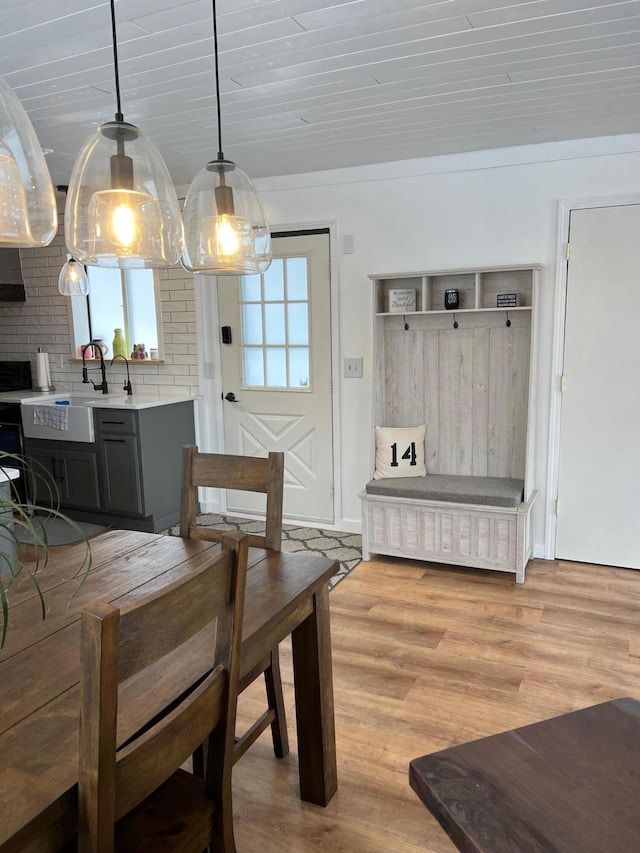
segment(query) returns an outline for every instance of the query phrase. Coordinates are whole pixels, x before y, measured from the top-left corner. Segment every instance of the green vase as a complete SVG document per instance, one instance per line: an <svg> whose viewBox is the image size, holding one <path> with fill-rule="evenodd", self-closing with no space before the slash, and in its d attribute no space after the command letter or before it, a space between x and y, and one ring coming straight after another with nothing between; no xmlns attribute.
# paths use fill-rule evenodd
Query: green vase
<svg viewBox="0 0 640 853"><path fill-rule="evenodd" d="M112 348L113 357L114 356L118 355L126 357L127 355L127 347L122 328L116 328L114 331L114 336Z"/></svg>

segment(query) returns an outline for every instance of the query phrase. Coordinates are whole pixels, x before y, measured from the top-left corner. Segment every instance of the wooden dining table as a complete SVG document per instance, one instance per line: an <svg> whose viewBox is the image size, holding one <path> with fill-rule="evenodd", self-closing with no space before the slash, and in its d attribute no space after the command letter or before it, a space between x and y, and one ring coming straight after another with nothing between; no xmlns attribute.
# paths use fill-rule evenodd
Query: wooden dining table
<svg viewBox="0 0 640 853"><path fill-rule="evenodd" d="M219 546L214 543L135 531L111 530L91 540L92 566L84 579L76 575L86 549L86 542L54 548L48 565L38 574L48 613L43 621L35 588L24 580L10 592L10 624L4 648L0 652L0 851L54 851L74 834L77 823L78 729L78 700L80 668L80 612L90 601L105 600L122 607L201 566ZM250 549L241 652L241 681L261 660L266 652L291 634L292 642L300 789L301 799L325 807L337 789L337 779L328 590L327 582L339 567L336 561L314 554L287 553Z"/></svg>

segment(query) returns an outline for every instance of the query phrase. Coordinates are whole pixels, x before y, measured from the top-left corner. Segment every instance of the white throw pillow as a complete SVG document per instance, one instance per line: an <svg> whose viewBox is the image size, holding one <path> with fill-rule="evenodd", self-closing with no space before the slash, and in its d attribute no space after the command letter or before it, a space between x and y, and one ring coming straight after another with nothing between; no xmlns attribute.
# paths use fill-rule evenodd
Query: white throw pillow
<svg viewBox="0 0 640 853"><path fill-rule="evenodd" d="M376 463L374 475L374 479L426 476L425 455L424 443L425 439L425 424L416 427L404 428L376 427Z"/></svg>

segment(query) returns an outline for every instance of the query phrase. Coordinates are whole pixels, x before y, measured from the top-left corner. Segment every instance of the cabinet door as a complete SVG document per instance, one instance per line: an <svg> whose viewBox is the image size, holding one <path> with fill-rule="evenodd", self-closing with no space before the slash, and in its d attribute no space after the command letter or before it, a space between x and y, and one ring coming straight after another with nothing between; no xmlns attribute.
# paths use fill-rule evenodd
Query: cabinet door
<svg viewBox="0 0 640 853"><path fill-rule="evenodd" d="M85 509L100 509L97 457L95 452L63 450L59 454L58 475L61 494L61 502L63 506Z"/></svg>
<svg viewBox="0 0 640 853"><path fill-rule="evenodd" d="M26 453L31 463L31 471L26 471L26 484L28 493L33 503L39 506L56 506L61 500L58 483L58 454L48 450L26 447Z"/></svg>
<svg viewBox="0 0 640 853"><path fill-rule="evenodd" d="M100 459L102 479L102 501L104 509L130 515L143 515L142 494L139 462L138 441L137 436L102 436L100 440Z"/></svg>

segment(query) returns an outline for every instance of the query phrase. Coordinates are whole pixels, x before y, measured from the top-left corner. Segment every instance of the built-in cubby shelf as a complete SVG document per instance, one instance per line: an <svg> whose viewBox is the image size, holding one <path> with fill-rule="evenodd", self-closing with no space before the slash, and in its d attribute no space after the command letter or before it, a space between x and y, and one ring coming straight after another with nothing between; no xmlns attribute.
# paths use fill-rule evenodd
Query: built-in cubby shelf
<svg viewBox="0 0 640 853"><path fill-rule="evenodd" d="M415 309L410 309L405 313L429 313L457 311L470 311L531 309L533 300L533 266L514 266L507 268L486 268L481 270L421 272L402 274L371 275L375 283L374 310L376 314L404 313L401 308L391 311L389 304L391 291L415 291ZM517 305L509 308L497 306L498 294L516 294ZM449 290L457 290L459 303L457 309L445 309L445 292Z"/></svg>

